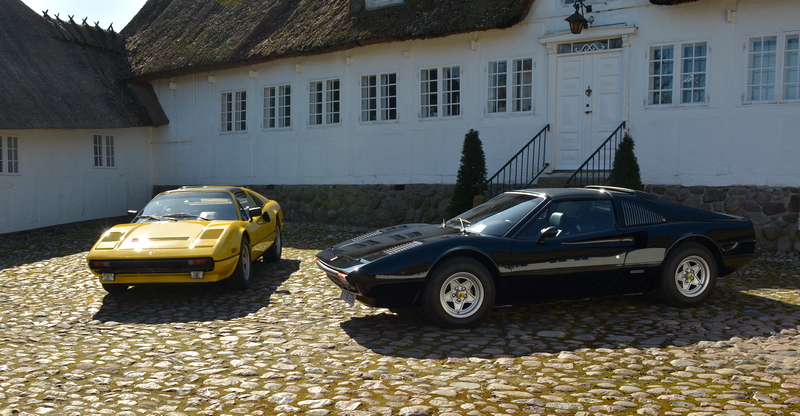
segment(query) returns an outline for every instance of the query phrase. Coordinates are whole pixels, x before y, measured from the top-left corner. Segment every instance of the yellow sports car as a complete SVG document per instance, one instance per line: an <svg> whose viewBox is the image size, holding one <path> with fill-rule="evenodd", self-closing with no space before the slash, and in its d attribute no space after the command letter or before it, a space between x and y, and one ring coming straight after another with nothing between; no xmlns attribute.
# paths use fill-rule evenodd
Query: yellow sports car
<svg viewBox="0 0 800 416"><path fill-rule="evenodd" d="M114 226L102 235L87 255L89 269L98 276L105 291L116 294L125 292L130 285L149 283L215 282L225 279L230 287L237 290L245 290L249 285L252 261L262 256L265 261L272 262L280 259L282 249L281 234L283 215L279 204L247 188L224 186L186 187L164 192L156 196L140 211L128 211L133 222Z"/></svg>

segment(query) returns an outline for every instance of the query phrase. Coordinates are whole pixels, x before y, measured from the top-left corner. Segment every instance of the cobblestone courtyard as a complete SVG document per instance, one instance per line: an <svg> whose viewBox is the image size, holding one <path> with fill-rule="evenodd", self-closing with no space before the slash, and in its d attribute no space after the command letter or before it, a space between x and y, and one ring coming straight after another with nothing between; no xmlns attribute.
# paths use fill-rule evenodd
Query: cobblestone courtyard
<svg viewBox="0 0 800 416"><path fill-rule="evenodd" d="M421 314L396 315L384 309L348 308L338 297L338 291L311 262L315 254L329 244L354 236L365 229L288 222L285 230L283 259L277 264L256 263L251 290L233 293L218 285L136 287L123 296L108 296L85 266L85 253L108 224L97 222L0 236L0 415L308 415L634 415L800 415L800 266L797 262L757 260L742 272L720 279L714 298L703 307L683 310L663 306L651 294L495 309L479 329L446 331L430 325Z"/></svg>

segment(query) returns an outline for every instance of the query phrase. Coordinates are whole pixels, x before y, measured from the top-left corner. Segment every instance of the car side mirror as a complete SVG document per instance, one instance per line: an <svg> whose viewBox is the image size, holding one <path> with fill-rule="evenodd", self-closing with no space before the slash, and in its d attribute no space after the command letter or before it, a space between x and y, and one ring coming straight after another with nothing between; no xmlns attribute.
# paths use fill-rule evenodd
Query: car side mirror
<svg viewBox="0 0 800 416"><path fill-rule="evenodd" d="M135 219L136 215L137 217L138 211L136 210L127 210L127 217L131 220Z"/></svg>
<svg viewBox="0 0 800 416"><path fill-rule="evenodd" d="M555 237L559 234L560 230L555 226L551 226L542 230L541 235L536 243L540 245L544 245L548 244L544 240Z"/></svg>
<svg viewBox="0 0 800 416"><path fill-rule="evenodd" d="M251 219L255 219L255 218L263 215L262 208L260 207L252 207L248 209L248 213ZM270 222L269 216L264 216L263 220L266 222Z"/></svg>

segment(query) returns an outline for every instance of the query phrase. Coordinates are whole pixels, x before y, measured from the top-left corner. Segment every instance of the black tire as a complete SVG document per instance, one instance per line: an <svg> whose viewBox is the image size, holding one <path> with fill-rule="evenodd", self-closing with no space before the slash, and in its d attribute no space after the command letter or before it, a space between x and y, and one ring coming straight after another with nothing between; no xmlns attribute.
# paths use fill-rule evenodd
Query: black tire
<svg viewBox="0 0 800 416"><path fill-rule="evenodd" d="M276 234L274 242L270 247L263 255L264 261L269 262L276 262L280 260L282 253L282 234L280 226L276 224L276 228L275 230Z"/></svg>
<svg viewBox="0 0 800 416"><path fill-rule="evenodd" d="M114 295L120 295L125 293L128 289L129 285L123 284L102 284L103 289L108 293Z"/></svg>
<svg viewBox="0 0 800 416"><path fill-rule="evenodd" d="M443 328L467 328L475 326L486 317L493 307L495 296L495 287L491 274L482 264L475 260L465 257L459 257L448 261L440 266L430 275L422 298L423 308L429 319Z"/></svg>
<svg viewBox="0 0 800 416"><path fill-rule="evenodd" d="M663 267L661 279L657 288L658 297L665 303L677 307L691 307L699 305L706 301L711 295L716 284L717 276L717 265L714 257L707 248L695 243L689 243L679 247L668 256Z"/></svg>
<svg viewBox="0 0 800 416"><path fill-rule="evenodd" d="M227 280L228 287L235 290L246 290L249 286L252 269L252 261L248 237L243 237L240 248L240 252L235 270Z"/></svg>

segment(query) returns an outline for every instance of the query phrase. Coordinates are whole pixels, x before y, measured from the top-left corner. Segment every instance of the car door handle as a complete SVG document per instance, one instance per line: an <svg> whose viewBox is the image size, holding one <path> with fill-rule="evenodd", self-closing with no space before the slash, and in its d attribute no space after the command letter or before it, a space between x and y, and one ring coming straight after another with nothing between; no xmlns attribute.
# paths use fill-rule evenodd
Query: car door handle
<svg viewBox="0 0 800 416"><path fill-rule="evenodd" d="M589 110L585 111L585 114L589 114L592 113L592 110Z"/></svg>

